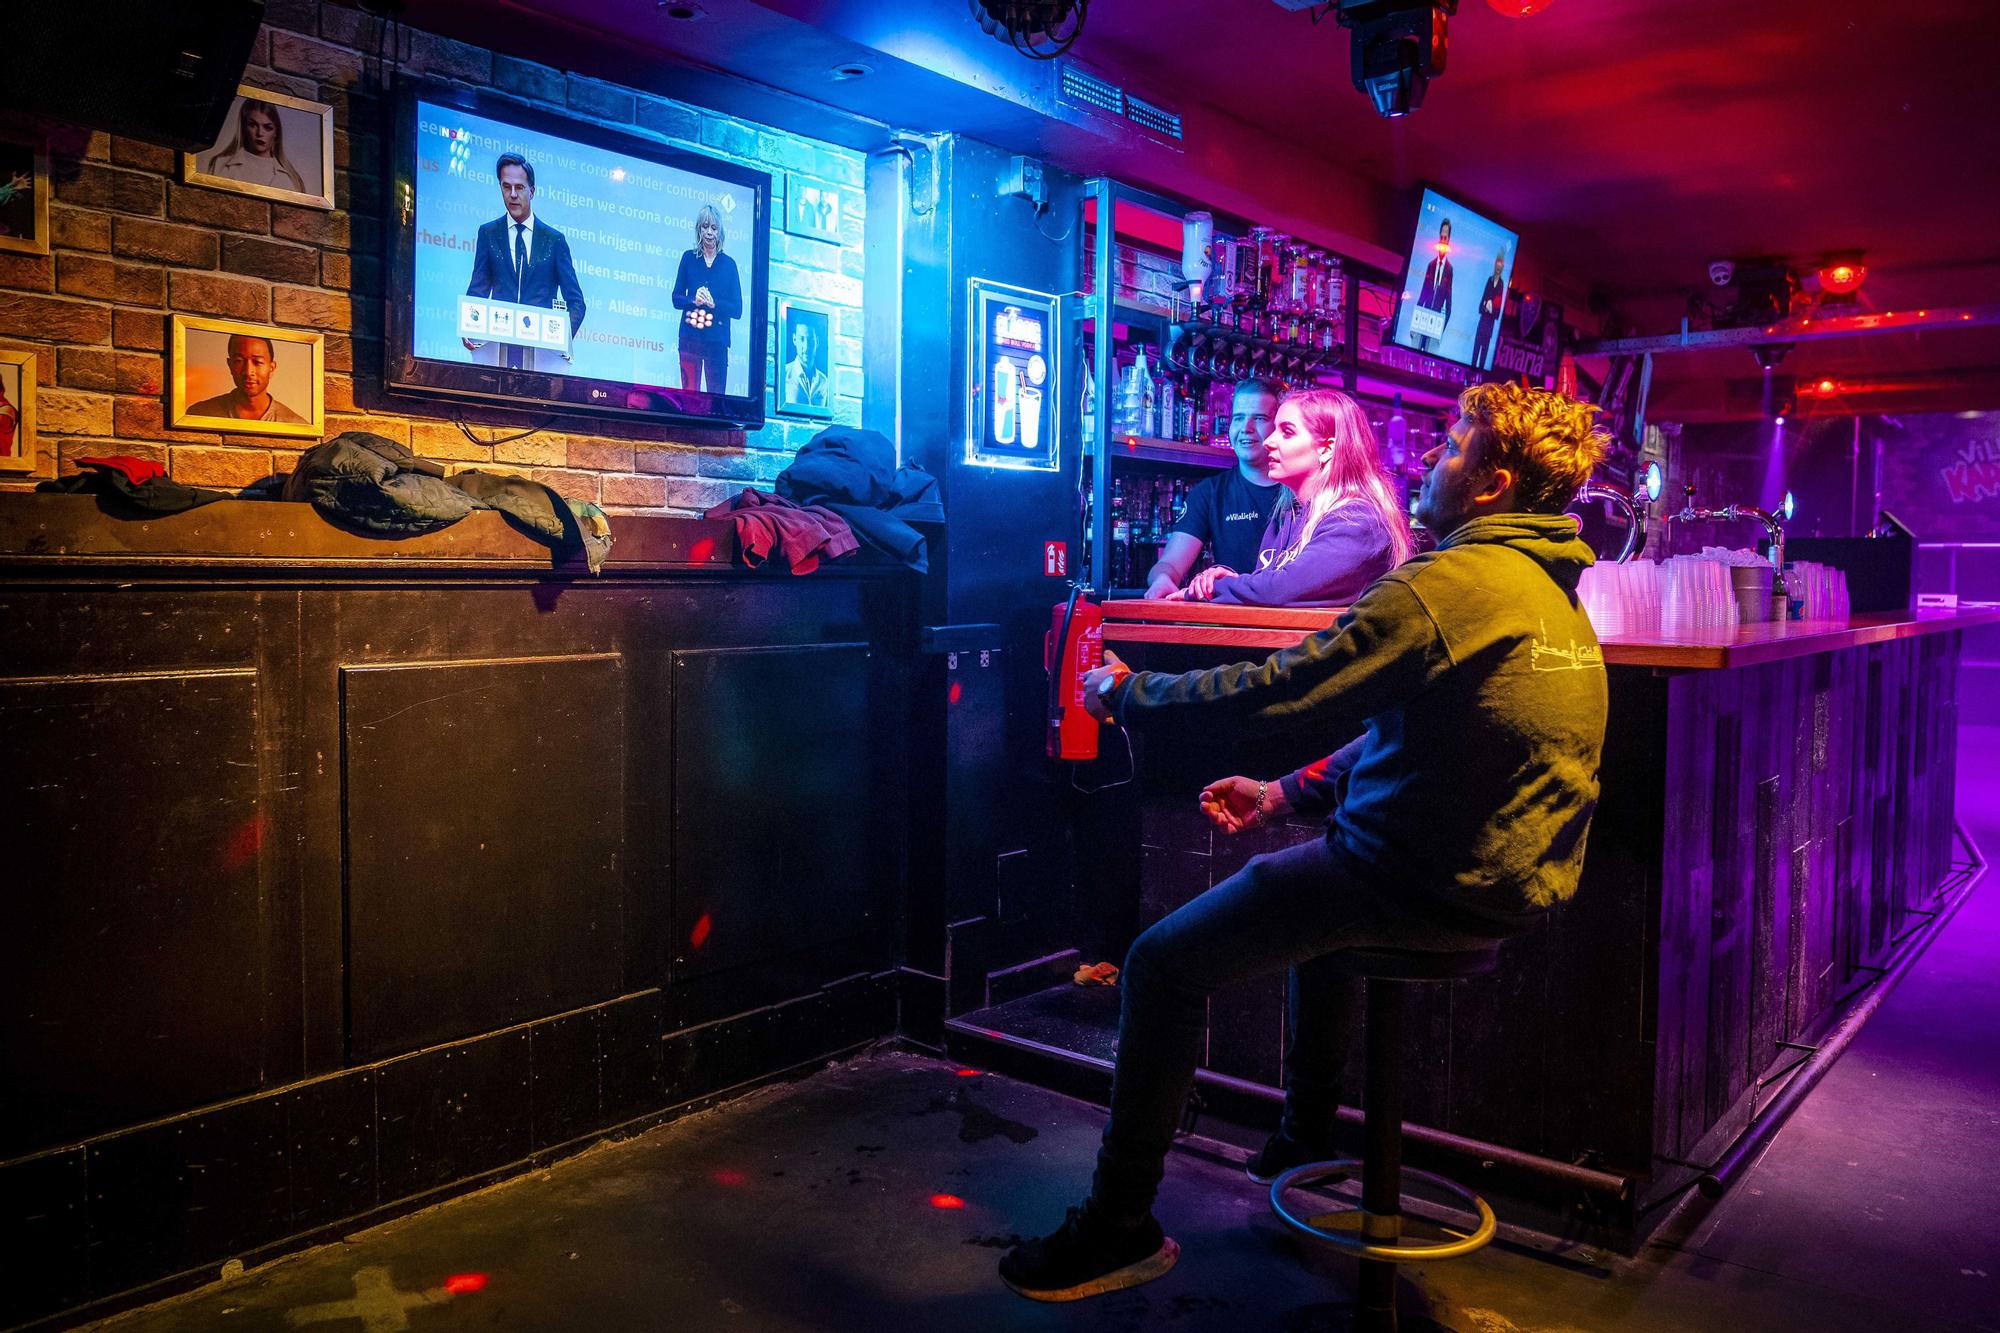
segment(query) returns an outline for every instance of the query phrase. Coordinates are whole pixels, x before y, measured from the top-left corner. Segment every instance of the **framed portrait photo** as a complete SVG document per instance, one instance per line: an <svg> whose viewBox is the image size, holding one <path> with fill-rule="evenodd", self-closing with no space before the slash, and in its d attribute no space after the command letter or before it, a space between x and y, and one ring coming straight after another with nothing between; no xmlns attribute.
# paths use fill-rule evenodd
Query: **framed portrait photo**
<svg viewBox="0 0 2000 1333"><path fill-rule="evenodd" d="M833 186L816 182L809 178L788 173L785 215L785 230L792 234L839 244L841 229L841 212L839 191Z"/></svg>
<svg viewBox="0 0 2000 1333"><path fill-rule="evenodd" d="M322 209L333 210L333 109L329 106L277 92L240 85L216 143L204 152L182 155L182 178L185 183Z"/></svg>
<svg viewBox="0 0 2000 1333"><path fill-rule="evenodd" d="M176 315L171 326L171 380L169 425L176 429L241 433L318 439L323 432L323 336L320 332Z"/></svg>
<svg viewBox="0 0 2000 1333"><path fill-rule="evenodd" d="M35 471L37 463L35 421L36 353L0 348L0 473L23 473Z"/></svg>
<svg viewBox="0 0 2000 1333"><path fill-rule="evenodd" d="M825 419L832 418L831 343L832 309L826 305L798 299L782 298L777 302L778 349L777 410L780 414Z"/></svg>
<svg viewBox="0 0 2000 1333"><path fill-rule="evenodd" d="M50 189L46 149L39 143L0 138L0 250L46 255L50 249L49 199Z"/></svg>

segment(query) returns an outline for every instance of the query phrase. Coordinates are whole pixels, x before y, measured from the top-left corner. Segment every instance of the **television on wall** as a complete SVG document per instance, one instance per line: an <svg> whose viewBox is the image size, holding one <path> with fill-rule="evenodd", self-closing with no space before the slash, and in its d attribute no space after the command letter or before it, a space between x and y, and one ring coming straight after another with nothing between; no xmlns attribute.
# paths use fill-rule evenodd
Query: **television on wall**
<svg viewBox="0 0 2000 1333"><path fill-rule="evenodd" d="M1491 368L1516 254L1518 234L1431 188L1424 191L1399 295L1390 341L1411 350L1479 369Z"/></svg>
<svg viewBox="0 0 2000 1333"><path fill-rule="evenodd" d="M754 168L542 111L489 94L413 81L401 89L396 128L386 320L386 381L391 392L479 400L537 410L602 414L708 426L755 428L764 420L771 177Z"/></svg>

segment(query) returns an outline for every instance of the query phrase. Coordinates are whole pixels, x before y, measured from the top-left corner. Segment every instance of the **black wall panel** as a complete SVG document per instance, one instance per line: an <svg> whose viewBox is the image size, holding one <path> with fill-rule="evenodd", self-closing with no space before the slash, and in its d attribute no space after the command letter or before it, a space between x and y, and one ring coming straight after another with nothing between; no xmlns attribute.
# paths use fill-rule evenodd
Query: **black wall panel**
<svg viewBox="0 0 2000 1333"><path fill-rule="evenodd" d="M21 1261L0 1286L0 1326L209 1278L226 1257L256 1257L600 1131L893 1031L916 581L892 571L836 570L805 580L705 568L609 566L600 579L551 578L538 560L456 568L405 562L408 544L371 543L302 568L271 559L267 528L291 506L243 505L232 527L245 549L140 569L119 561L136 532L73 497L3 496L70 516L107 565L0 556L0 831L11 858L0 880L0 1249ZM672 987L676 892L715 888L715 952ZM645 519L621 530L621 550L647 548ZM314 542L354 544L308 516ZM677 681L698 687L693 708L674 706ZM676 875L675 838L699 863Z"/></svg>
<svg viewBox="0 0 2000 1333"><path fill-rule="evenodd" d="M9 872L0 878L0 1013L8 1016L0 1049L0 1157L251 1089L260 1080L265 1016L265 899L259 875L266 820L259 801L258 689L250 669L0 679L0 845L8 848Z"/></svg>
<svg viewBox="0 0 2000 1333"><path fill-rule="evenodd" d="M7 1254L7 1278L0 1296L0 1324L25 1321L81 1303L88 1296L86 1151L79 1148L42 1155L0 1166L0 1253Z"/></svg>
<svg viewBox="0 0 2000 1333"><path fill-rule="evenodd" d="M865 645L680 652L673 659L674 740L672 941L676 980L698 977L865 932L880 924L883 898L878 739L869 720L874 658Z"/></svg>
<svg viewBox="0 0 2000 1333"><path fill-rule="evenodd" d="M622 661L614 654L570 657L349 668L342 672L343 754L345 772L351 1055L374 1059L610 998L620 990L622 967L624 724Z"/></svg>

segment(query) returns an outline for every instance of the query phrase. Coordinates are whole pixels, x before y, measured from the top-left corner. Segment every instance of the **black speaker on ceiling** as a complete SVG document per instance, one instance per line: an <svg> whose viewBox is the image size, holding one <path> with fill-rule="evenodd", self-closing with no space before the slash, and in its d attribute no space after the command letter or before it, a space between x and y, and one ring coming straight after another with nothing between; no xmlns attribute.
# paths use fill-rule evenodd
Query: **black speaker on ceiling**
<svg viewBox="0 0 2000 1333"><path fill-rule="evenodd" d="M0 48L0 107L195 152L212 146L222 128L263 16L264 0L173 0L169 3L135 3L131 0L27 0L13 9Z"/></svg>

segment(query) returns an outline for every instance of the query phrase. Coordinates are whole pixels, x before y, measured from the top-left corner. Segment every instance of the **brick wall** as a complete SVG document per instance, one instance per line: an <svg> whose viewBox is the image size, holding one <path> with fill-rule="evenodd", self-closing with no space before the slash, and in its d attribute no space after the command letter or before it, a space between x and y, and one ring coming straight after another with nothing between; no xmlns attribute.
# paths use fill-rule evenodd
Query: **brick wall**
<svg viewBox="0 0 2000 1333"><path fill-rule="evenodd" d="M172 151L139 141L51 125L52 255L0 254L0 346L37 352L40 478L74 471L76 457L115 451L157 459L182 482L235 489L287 471L307 443L166 429L164 354L170 311L324 330L326 434L365 428L454 467L526 473L573 497L599 501L611 512L696 512L746 484L768 483L824 422L768 417L764 428L747 434L565 416L520 440L480 444L449 417L455 409L481 441L514 435L547 416L387 396L382 392L386 131L393 109L377 82L378 19L329 0L271 0L244 81L335 107L335 212L314 210L180 184ZM771 231L772 294L810 297L836 309L830 361L835 421L858 425L861 395L863 160L860 153L407 29L387 62L410 73L485 88L632 134L740 160L772 172L774 216L782 221L787 172L839 189L844 219L841 245Z"/></svg>

